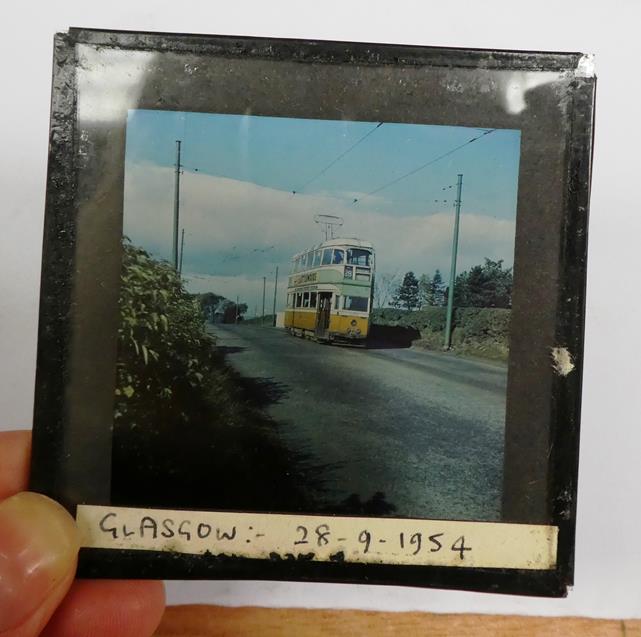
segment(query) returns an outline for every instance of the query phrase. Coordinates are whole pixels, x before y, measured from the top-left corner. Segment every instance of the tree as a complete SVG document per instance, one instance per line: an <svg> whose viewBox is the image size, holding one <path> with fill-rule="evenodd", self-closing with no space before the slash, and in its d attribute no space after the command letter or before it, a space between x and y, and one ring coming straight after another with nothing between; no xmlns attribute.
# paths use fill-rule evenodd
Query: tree
<svg viewBox="0 0 641 637"><path fill-rule="evenodd" d="M220 302L225 300L225 297L211 292L207 292L196 296L200 301L200 305L207 319L211 321L214 313Z"/></svg>
<svg viewBox="0 0 641 637"><path fill-rule="evenodd" d="M432 278L428 275L422 274L418 282L419 300L419 307L434 306L434 298L432 282Z"/></svg>
<svg viewBox="0 0 641 637"><path fill-rule="evenodd" d="M435 273L432 279L431 287L432 299L432 304L435 306L444 306L446 302L446 296L445 291L446 287L443 281L442 276L439 269L436 269Z"/></svg>
<svg viewBox="0 0 641 637"><path fill-rule="evenodd" d="M512 297L513 275L512 268L503 269L503 260L493 261L485 257L485 262L483 269L487 278L492 283L489 287L489 292L484 299L488 302L490 307L511 308L512 302Z"/></svg>
<svg viewBox="0 0 641 637"><path fill-rule="evenodd" d="M248 306L244 303L240 303L237 307L236 303L231 302L225 306L224 311L223 323L235 323L239 321L243 320L243 315L247 312Z"/></svg>
<svg viewBox="0 0 641 637"><path fill-rule="evenodd" d="M481 265L476 265L469 270L458 275L456 279L454 295L454 303L459 307L487 307L510 308L511 304L512 283L513 279L512 269L503 269L503 260L495 261L485 258L485 263Z"/></svg>
<svg viewBox="0 0 641 637"><path fill-rule="evenodd" d="M469 277L469 272L465 271L457 275L455 280L454 295L454 305L458 307L471 307L468 281ZM449 287L446 291L446 302L449 296Z"/></svg>
<svg viewBox="0 0 641 637"><path fill-rule="evenodd" d="M393 300L393 305L396 307L404 307L408 310L411 311L419 305L419 284L413 272L409 271L404 276L402 284L399 287Z"/></svg>
<svg viewBox="0 0 641 637"><path fill-rule="evenodd" d="M374 283L374 303L377 308L384 308L391 302L397 290L398 273L391 274L389 273L381 273L376 275Z"/></svg>

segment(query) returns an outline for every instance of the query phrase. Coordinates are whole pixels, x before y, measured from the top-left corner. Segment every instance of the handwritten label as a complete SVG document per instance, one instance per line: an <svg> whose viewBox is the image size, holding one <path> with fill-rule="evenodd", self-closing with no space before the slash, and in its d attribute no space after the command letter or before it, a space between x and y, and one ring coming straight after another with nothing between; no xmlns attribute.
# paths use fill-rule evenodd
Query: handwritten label
<svg viewBox="0 0 641 637"><path fill-rule="evenodd" d="M555 526L497 523L389 518L363 518L355 517L222 512L199 512L79 505L77 509L77 521L83 535L83 546L93 548L168 551L191 554L205 554L271 559L301 557L312 560L483 568L506 568L544 570L555 568L558 530Z"/></svg>

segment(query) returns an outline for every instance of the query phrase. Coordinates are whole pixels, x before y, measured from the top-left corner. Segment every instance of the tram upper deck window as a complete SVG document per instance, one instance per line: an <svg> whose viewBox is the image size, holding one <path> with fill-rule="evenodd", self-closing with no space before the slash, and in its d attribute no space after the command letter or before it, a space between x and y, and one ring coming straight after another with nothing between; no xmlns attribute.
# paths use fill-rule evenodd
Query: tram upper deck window
<svg viewBox="0 0 641 637"><path fill-rule="evenodd" d="M313 264L315 267L320 265L321 264L321 260L322 252L318 249L314 254L314 259Z"/></svg>
<svg viewBox="0 0 641 637"><path fill-rule="evenodd" d="M361 266L370 266L371 251L357 248L348 248L347 251L347 263L349 264Z"/></svg>
<svg viewBox="0 0 641 637"><path fill-rule="evenodd" d="M330 265L332 262L333 254L333 250L330 248L328 248L323 251L322 264L323 265Z"/></svg>
<svg viewBox="0 0 641 637"><path fill-rule="evenodd" d="M334 249L333 254L333 258L332 263L335 264L342 264L344 261L344 251L340 249Z"/></svg>

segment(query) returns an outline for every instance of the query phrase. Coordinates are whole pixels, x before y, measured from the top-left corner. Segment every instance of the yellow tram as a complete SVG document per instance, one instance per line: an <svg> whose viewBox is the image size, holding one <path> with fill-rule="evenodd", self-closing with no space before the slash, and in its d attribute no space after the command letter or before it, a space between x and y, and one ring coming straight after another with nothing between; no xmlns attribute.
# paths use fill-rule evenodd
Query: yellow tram
<svg viewBox="0 0 641 637"><path fill-rule="evenodd" d="M325 342L340 342L363 345L368 334L375 266L374 261L374 250L371 243L358 239L336 239L327 240L292 257L291 270L288 280L287 297L284 322L285 328L294 335L313 338Z"/></svg>

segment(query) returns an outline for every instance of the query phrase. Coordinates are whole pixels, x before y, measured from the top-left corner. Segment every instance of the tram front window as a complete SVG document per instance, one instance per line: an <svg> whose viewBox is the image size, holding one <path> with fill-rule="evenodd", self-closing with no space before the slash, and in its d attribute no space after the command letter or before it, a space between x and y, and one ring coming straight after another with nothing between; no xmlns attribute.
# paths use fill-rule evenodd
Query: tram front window
<svg viewBox="0 0 641 637"><path fill-rule="evenodd" d="M370 266L370 262L371 252L367 250L355 248L347 249L347 263L349 264L361 266Z"/></svg>

